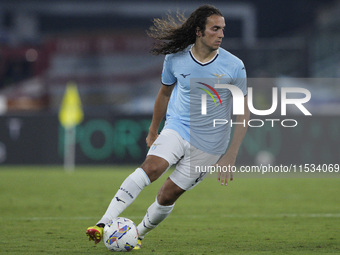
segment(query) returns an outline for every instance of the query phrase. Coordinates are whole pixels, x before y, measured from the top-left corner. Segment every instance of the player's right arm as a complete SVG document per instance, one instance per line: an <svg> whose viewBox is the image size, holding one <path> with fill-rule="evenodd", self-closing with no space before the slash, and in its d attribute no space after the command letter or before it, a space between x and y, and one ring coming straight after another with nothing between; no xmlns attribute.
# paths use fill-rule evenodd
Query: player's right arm
<svg viewBox="0 0 340 255"><path fill-rule="evenodd" d="M146 142L148 147L150 147L156 139L158 136L158 130L161 122L164 118L166 113L169 100L173 89L175 85L175 84L171 85L163 85L160 89L157 96L155 101L153 115L151 124L149 128L148 136L146 138Z"/></svg>

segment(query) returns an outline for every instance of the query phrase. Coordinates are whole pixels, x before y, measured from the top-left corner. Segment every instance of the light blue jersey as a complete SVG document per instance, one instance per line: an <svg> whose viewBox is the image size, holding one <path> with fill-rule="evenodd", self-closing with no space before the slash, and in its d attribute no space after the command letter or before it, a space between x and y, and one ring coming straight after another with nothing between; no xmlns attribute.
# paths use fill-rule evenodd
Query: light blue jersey
<svg viewBox="0 0 340 255"><path fill-rule="evenodd" d="M178 132L184 139L197 148L211 154L224 154L228 146L231 131L230 124L224 125L213 126L213 119L224 119L230 121L232 102L232 97L230 91L226 89L214 89L215 84L231 84L240 88L244 95L247 95L246 74L243 62L238 58L220 47L216 56L210 61L206 63L202 63L195 59L191 51L192 45L183 51L178 53L166 55L163 66L162 81L163 85L170 85L175 84L168 106L166 117L165 129L172 129ZM207 114L202 114L202 95L206 94L207 110Z"/></svg>

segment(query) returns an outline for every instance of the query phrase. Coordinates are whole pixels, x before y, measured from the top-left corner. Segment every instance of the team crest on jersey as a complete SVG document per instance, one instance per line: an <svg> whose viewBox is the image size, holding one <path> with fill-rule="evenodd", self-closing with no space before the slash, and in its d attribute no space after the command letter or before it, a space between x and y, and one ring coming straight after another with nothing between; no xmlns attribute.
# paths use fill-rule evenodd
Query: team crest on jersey
<svg viewBox="0 0 340 255"><path fill-rule="evenodd" d="M219 79L226 75L227 74L217 74L213 73L213 75L217 77Z"/></svg>
<svg viewBox="0 0 340 255"><path fill-rule="evenodd" d="M215 75L218 80L218 84L219 83L221 78L227 74L219 74L213 73L214 77Z"/></svg>

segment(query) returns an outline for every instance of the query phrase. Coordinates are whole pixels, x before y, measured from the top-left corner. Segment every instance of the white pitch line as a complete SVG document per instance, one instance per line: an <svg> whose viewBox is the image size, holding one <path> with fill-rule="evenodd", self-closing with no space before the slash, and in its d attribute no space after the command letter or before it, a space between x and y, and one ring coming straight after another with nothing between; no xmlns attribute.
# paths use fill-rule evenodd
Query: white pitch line
<svg viewBox="0 0 340 255"><path fill-rule="evenodd" d="M253 214L249 215L243 214L238 215L232 214L223 214L218 217L233 218L286 218L284 217L293 218L340 218L340 213L319 213L307 214L303 213L299 214L287 213L281 214ZM10 220L19 221L57 221L80 220L98 220L98 217L88 217L77 216L73 217L17 217L19 218L11 217L0 217L0 220L6 221ZM208 216L207 214L201 214L199 215L172 215L169 217L176 218L204 218ZM141 219L144 217L140 215L139 216L131 215L122 215L122 217L126 217L136 219Z"/></svg>

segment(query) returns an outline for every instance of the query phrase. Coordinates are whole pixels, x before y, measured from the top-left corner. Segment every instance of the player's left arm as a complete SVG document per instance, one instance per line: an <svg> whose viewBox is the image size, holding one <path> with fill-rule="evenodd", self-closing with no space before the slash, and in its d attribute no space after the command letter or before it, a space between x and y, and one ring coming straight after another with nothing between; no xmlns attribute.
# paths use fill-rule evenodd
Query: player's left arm
<svg viewBox="0 0 340 255"><path fill-rule="evenodd" d="M220 166L224 166L228 167L224 169L229 169L231 168L227 166L234 166L235 164L239 149L247 131L248 123L250 116L249 107L248 109L247 100L247 96L245 96L244 99L244 114L242 115L237 115L236 120L237 123L246 123L243 125L235 125L234 133L232 138L231 143L227 151L226 152L217 163ZM225 172L221 171L223 172L218 172L218 176L217 179L221 184L222 185L227 185L229 181L233 181L233 172L229 172L227 171Z"/></svg>

